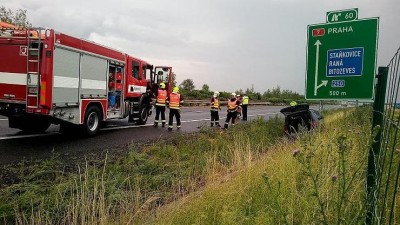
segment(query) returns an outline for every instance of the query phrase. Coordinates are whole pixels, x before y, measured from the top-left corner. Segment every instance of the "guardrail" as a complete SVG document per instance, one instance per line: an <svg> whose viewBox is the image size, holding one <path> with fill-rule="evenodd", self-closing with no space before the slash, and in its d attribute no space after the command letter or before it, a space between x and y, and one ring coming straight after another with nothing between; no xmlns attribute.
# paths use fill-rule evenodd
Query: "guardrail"
<svg viewBox="0 0 400 225"><path fill-rule="evenodd" d="M183 106L206 106L210 105L210 101L208 100L184 100ZM250 101L249 104L250 105L286 105L282 103L275 104L271 102L254 102ZM227 105L227 101L223 100L221 101L220 99L220 105Z"/></svg>

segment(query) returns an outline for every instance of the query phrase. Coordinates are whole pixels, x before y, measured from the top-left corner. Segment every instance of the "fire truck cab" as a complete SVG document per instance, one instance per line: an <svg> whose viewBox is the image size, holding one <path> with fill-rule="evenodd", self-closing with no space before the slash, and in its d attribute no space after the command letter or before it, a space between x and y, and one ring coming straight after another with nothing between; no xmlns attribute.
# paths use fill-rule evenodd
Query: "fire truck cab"
<svg viewBox="0 0 400 225"><path fill-rule="evenodd" d="M77 38L49 29L38 28L34 29L0 28L0 114L8 117L10 127L19 129L29 132L43 132L52 124L60 124L60 132L64 133L73 132L79 127L86 135L95 135L99 130L103 122L112 119L122 119L128 117L128 121L144 125L151 114L153 94L157 87L158 82L166 82L169 94L171 90L172 68L166 66L156 67L140 59L114 49L89 41Z"/></svg>

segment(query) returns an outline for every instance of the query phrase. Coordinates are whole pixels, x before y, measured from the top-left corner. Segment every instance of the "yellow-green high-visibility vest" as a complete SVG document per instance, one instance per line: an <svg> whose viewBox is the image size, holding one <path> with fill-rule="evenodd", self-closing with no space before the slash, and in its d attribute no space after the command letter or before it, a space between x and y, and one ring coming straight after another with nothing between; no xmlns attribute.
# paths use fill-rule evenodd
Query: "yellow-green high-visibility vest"
<svg viewBox="0 0 400 225"><path fill-rule="evenodd" d="M243 99L243 103L241 104L245 105L248 105L249 101L249 97L248 96L244 96Z"/></svg>

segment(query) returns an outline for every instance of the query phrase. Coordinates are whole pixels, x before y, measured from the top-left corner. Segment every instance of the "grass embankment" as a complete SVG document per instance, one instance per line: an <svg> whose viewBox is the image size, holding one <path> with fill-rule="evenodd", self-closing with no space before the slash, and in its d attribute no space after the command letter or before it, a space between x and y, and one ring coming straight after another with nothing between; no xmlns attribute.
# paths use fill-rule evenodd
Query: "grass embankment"
<svg viewBox="0 0 400 225"><path fill-rule="evenodd" d="M271 147L266 155L254 162L248 161L241 167L235 175L224 176L209 184L201 191L192 194L159 210L156 219L150 223L163 224L363 224L365 207L365 181L367 154L371 139L370 132L370 113L366 108L335 113L325 119L323 126L312 134L303 135L292 143L282 142ZM396 202L400 203L399 195Z"/></svg>
<svg viewBox="0 0 400 225"><path fill-rule="evenodd" d="M24 224L225 224L362 224L364 217L364 183L367 151L370 144L370 111L363 108L332 113L325 118L323 125L312 133L303 135L292 141L281 138L283 121L279 119L264 121L259 119L249 124L243 124L224 132L218 130L202 129L199 133L179 136L169 140L143 146L131 145L126 154L116 159L106 159L101 163L88 162L89 166L75 170L67 169L57 158L33 165L8 168L7 171L16 175L17 179L2 187L0 194L0 215L4 222Z"/></svg>
<svg viewBox="0 0 400 225"><path fill-rule="evenodd" d="M90 161L85 165L71 169L71 165L67 165L57 156L44 162L32 163L22 163L18 165L3 167L0 177L4 176L8 177L7 183L1 185L0 196L0 223L35 224L124 224L141 223L158 207L166 203L170 203L220 178L221 174L225 175L235 171L243 165L248 164L264 154L266 150L282 137L282 119L275 119L265 121L259 119L249 124L241 124L227 131L205 128L195 134L183 134L171 139L144 146L134 145L128 146L127 153L115 159L110 157L100 162Z"/></svg>

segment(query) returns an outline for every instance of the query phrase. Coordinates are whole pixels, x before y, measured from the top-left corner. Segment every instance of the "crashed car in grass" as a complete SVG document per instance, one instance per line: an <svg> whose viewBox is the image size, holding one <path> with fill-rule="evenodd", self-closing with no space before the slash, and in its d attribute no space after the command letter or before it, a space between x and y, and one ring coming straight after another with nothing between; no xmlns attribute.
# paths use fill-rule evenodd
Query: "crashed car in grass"
<svg viewBox="0 0 400 225"><path fill-rule="evenodd" d="M280 111L285 117L284 131L286 135L292 135L298 132L303 129L309 131L317 127L323 117L318 110L310 109L308 104L297 104L299 105L287 107L280 110Z"/></svg>

